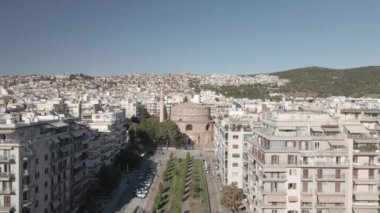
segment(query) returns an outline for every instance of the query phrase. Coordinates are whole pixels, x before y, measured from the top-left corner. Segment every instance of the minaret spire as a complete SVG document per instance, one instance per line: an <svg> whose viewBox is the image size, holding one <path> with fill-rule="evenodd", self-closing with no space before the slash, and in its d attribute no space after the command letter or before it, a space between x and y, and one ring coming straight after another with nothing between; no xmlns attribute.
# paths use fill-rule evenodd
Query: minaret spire
<svg viewBox="0 0 380 213"><path fill-rule="evenodd" d="M165 120L165 116L164 116L165 114L164 109L165 111L164 106L164 101L163 90L161 86L160 97L160 116L159 121L162 122Z"/></svg>

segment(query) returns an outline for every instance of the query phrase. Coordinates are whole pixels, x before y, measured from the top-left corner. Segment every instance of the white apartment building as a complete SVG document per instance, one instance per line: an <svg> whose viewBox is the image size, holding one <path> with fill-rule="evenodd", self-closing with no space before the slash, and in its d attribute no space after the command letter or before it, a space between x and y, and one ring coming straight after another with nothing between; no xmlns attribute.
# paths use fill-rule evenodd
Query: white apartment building
<svg viewBox="0 0 380 213"><path fill-rule="evenodd" d="M92 115L92 121L88 123L89 129L95 130L99 132L97 139L101 142L93 147L100 147L100 160L104 165L109 165L113 162L114 158L118 152L122 149L126 147L128 139L127 138L127 130L125 126L125 117L123 111L117 111L113 112L100 112ZM97 164L94 158L92 166L96 167L93 171L97 171ZM91 154L92 158L97 157L98 150Z"/></svg>
<svg viewBox="0 0 380 213"><path fill-rule="evenodd" d="M215 155L217 156L217 170L220 177L224 185L230 184L234 184L239 188L243 188L243 185L247 182L248 160L247 154L248 148L248 139L253 136L251 125L243 119L224 118L226 119L217 120L215 123L214 140Z"/></svg>
<svg viewBox="0 0 380 213"><path fill-rule="evenodd" d="M69 120L62 121L56 116L51 116L52 119L48 120L47 117L34 117L30 115L23 119L20 114L0 114L0 212L29 212L33 213L68 212L77 212L79 207L83 202L88 188L92 183L96 174L100 167L101 159L101 155L97 154L101 141L97 140L96 132L90 130L85 126ZM94 165L98 166L97 170L92 171Z"/></svg>
<svg viewBox="0 0 380 213"><path fill-rule="evenodd" d="M253 129L254 138L250 142L252 146L248 153L249 162L248 167L248 184L245 192L247 196L244 202L249 212L267 213L315 213L344 212L378 212L378 176L377 172L379 168L378 157L379 139L373 138L360 122L341 122L325 113L311 112L288 112L275 111L264 114L262 121L263 127Z"/></svg>
<svg viewBox="0 0 380 213"><path fill-rule="evenodd" d="M141 107L142 107L140 102L135 100L131 100L133 101L127 101L124 106L125 108L125 118L130 118L134 116L137 117L139 117L141 113Z"/></svg>

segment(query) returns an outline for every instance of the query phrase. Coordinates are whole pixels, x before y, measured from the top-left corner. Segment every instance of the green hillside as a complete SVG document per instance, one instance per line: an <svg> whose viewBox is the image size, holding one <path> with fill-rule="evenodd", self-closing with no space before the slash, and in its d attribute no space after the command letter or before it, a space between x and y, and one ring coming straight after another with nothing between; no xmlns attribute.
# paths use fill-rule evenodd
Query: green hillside
<svg viewBox="0 0 380 213"><path fill-rule="evenodd" d="M276 75L283 79L288 79L292 81L289 84L283 87L279 87L278 90L280 92L302 96L308 95L321 97L342 95L358 97L372 95L380 95L380 66L370 66L368 67L363 67L347 69L333 69L318 67L311 67L295 69L282 72L273 73L271 74Z"/></svg>
<svg viewBox="0 0 380 213"><path fill-rule="evenodd" d="M201 89L209 89L229 97L242 98L249 98L253 99L258 98L269 98L269 93L281 93L298 97L316 97L339 96L345 96L358 97L367 96L380 97L380 66L370 66L366 67L363 67L347 69L334 69L319 67L308 67L279 72L271 73L272 75L276 75L283 79L289 79L291 82L284 86L278 87L275 85L252 85L230 86L222 86L202 85Z"/></svg>

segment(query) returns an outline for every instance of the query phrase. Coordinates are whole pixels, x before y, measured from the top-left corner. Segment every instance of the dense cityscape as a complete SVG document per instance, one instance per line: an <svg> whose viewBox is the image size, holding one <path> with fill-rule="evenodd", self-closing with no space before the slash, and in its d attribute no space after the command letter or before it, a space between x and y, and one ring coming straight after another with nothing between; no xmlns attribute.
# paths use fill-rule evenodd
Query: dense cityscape
<svg viewBox="0 0 380 213"><path fill-rule="evenodd" d="M227 97L214 91L204 90L196 93L189 83L195 81L221 84L222 80L226 84L242 85L269 84L282 84L290 81L270 75L260 75L253 77L218 75L171 74L161 75L133 75L106 77L93 77L80 74L68 76L64 75L42 76L34 75L1 77L1 157L2 196L5 200L1 207L4 212L152 212L168 211L223 212L229 210L252 212L377 212L379 208L379 193L380 99L339 97L318 98L304 97L283 97L281 101ZM160 202L162 187L157 183L171 185L170 181L165 182L168 171L163 171L177 158L187 159L186 167L198 165L200 174L204 173L205 179L198 184L205 184L206 206L195 206L189 203L197 201L192 196L195 191L189 186L191 201L185 201L177 207ZM235 201L223 201L222 196L232 196L225 187L233 187L238 195ZM129 182L142 180L144 187L128 189ZM126 193L131 195L130 201L119 201ZM116 181L105 174L117 176Z"/></svg>

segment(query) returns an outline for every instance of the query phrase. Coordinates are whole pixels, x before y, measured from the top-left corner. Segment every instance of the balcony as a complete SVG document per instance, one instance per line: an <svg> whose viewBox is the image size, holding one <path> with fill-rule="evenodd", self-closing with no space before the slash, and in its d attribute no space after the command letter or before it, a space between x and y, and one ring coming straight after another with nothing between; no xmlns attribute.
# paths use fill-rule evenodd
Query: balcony
<svg viewBox="0 0 380 213"><path fill-rule="evenodd" d="M15 163L15 156L13 155L9 156L0 156L0 163L5 164L10 164Z"/></svg>
<svg viewBox="0 0 380 213"><path fill-rule="evenodd" d="M262 194L286 194L287 192L287 190L285 189L265 189L261 188L260 191Z"/></svg>
<svg viewBox="0 0 380 213"><path fill-rule="evenodd" d="M30 184L25 184L24 183L23 188L24 193L26 191L31 191L29 190L33 189L34 184L32 183L28 183Z"/></svg>
<svg viewBox="0 0 380 213"><path fill-rule="evenodd" d="M314 190L310 188L310 189L301 190L301 195L312 195L313 191Z"/></svg>
<svg viewBox="0 0 380 213"><path fill-rule="evenodd" d="M14 175L12 173L2 172L0 174L0 181L10 181L14 179Z"/></svg>
<svg viewBox="0 0 380 213"><path fill-rule="evenodd" d="M316 161L310 162L312 161L306 162L301 162L302 167L303 166L312 167L331 167L335 168L340 167L349 167L349 162L350 161L346 160L341 162L331 161Z"/></svg>
<svg viewBox="0 0 380 213"><path fill-rule="evenodd" d="M357 175L353 175L353 179L355 182L368 183L366 184L371 183L376 183L378 182L378 178L375 178L375 176L361 177L360 177Z"/></svg>
<svg viewBox="0 0 380 213"><path fill-rule="evenodd" d="M360 155L371 156L375 156L380 154L380 151L376 144L369 144L362 146L364 145L354 147L354 155Z"/></svg>
<svg viewBox="0 0 380 213"><path fill-rule="evenodd" d="M6 213L13 212L15 209L14 205L4 206L6 205L0 205L0 213Z"/></svg>
<svg viewBox="0 0 380 213"><path fill-rule="evenodd" d="M316 156L329 157L344 156L348 156L348 150L347 148L343 148L341 149L336 149L318 150L300 150L300 155L303 156L313 157Z"/></svg>
<svg viewBox="0 0 380 213"><path fill-rule="evenodd" d="M353 167L355 168L368 169L376 169L380 167L380 165L374 162L367 162L365 163L353 163Z"/></svg>
<svg viewBox="0 0 380 213"><path fill-rule="evenodd" d="M286 182L287 180L286 175L277 175L271 176L273 175L261 174L263 173L259 174L260 179L262 179L262 181L267 182Z"/></svg>
<svg viewBox="0 0 380 213"><path fill-rule="evenodd" d="M313 176L309 174L307 175L302 175L301 178L302 181L313 181Z"/></svg>
<svg viewBox="0 0 380 213"><path fill-rule="evenodd" d="M345 195L345 193L346 193L344 188L342 189L338 192L332 191L319 190L315 190L315 193L318 195L337 195L337 196L341 195Z"/></svg>
<svg viewBox="0 0 380 213"><path fill-rule="evenodd" d="M318 175L314 178L318 181L334 181L336 182L341 181L345 181L345 174L340 174L342 175L338 176L334 174L329 174L331 175L326 175L318 176Z"/></svg>
<svg viewBox="0 0 380 213"><path fill-rule="evenodd" d="M4 189L0 190L0 195L14 195L15 193L16 192L12 189L7 188L9 189Z"/></svg>
<svg viewBox="0 0 380 213"><path fill-rule="evenodd" d="M30 198L27 200L23 200L23 207L27 207L31 206L32 203L33 205L34 199Z"/></svg>

